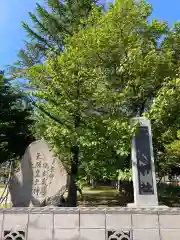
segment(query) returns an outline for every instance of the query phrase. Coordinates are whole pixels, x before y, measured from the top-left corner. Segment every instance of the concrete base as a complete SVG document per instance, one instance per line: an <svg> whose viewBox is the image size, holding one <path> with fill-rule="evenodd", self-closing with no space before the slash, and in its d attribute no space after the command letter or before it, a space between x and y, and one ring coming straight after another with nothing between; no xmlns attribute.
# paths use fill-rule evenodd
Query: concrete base
<svg viewBox="0 0 180 240"><path fill-rule="evenodd" d="M30 240L35 239L42 240L46 239L51 240L73 239L74 240L110 240L114 239L133 240L176 240L180 239L180 208L156 209L163 206L157 206L150 208L146 204L146 208L137 208L137 204L135 208L111 207L107 208L101 207L89 207L75 208L61 207L43 208L45 207L22 208L0 209L0 240L11 239L23 239Z"/></svg>
<svg viewBox="0 0 180 240"><path fill-rule="evenodd" d="M138 205L134 203L130 203L126 205L128 206L126 207L131 208L150 208L153 209L151 208L156 209L168 209L169 207L165 205Z"/></svg>

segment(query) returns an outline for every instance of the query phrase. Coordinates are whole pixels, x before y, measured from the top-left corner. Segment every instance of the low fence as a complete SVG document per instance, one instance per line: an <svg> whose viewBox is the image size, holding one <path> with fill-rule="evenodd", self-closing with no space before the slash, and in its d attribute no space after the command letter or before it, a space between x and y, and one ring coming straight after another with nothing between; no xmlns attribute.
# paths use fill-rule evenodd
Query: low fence
<svg viewBox="0 0 180 240"><path fill-rule="evenodd" d="M48 207L50 208L25 208L3 209L0 210L0 232L2 240L18 240L87 240L176 240L180 239L180 209L176 208L143 209L133 208L134 209L126 208L54 208Z"/></svg>
<svg viewBox="0 0 180 240"><path fill-rule="evenodd" d="M174 178L168 178L170 177L166 176L161 179L161 183L172 184L170 185L176 186L180 186L180 177L178 176L172 177Z"/></svg>

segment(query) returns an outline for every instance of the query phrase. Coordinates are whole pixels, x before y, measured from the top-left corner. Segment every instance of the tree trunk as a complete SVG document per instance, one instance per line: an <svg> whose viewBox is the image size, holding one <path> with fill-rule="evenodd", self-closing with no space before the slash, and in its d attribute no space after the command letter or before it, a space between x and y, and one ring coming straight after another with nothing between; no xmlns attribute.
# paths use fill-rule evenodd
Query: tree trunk
<svg viewBox="0 0 180 240"><path fill-rule="evenodd" d="M133 194L133 183L132 181L128 182L130 181L120 181L119 191L120 191L123 196L124 196L125 200L126 203L133 202L134 199Z"/></svg>
<svg viewBox="0 0 180 240"><path fill-rule="evenodd" d="M79 147L76 142L74 146L71 147L71 169L69 177L68 195L68 206L71 207L76 207L77 205L77 189L76 182L78 175L79 154ZM74 129L77 130L80 126L81 117L80 116L79 105L78 105L76 110L73 115L74 119ZM76 100L79 100L79 84L77 81L77 91Z"/></svg>
<svg viewBox="0 0 180 240"><path fill-rule="evenodd" d="M77 205L77 192L76 179L78 172L78 165L79 151L79 147L77 146L73 146L71 149L72 156L71 163L71 171L69 176L68 191L68 206L71 207L76 207Z"/></svg>
<svg viewBox="0 0 180 240"><path fill-rule="evenodd" d="M92 189L96 188L96 183L94 178L92 178L91 181L91 187Z"/></svg>
<svg viewBox="0 0 180 240"><path fill-rule="evenodd" d="M120 180L117 180L116 183L116 188L119 192L120 190Z"/></svg>

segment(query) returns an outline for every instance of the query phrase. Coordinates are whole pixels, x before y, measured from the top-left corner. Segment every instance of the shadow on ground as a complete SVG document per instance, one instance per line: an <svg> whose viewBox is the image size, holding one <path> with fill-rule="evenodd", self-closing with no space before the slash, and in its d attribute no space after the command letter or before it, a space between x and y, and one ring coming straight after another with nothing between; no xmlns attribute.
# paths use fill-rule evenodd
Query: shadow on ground
<svg viewBox="0 0 180 240"><path fill-rule="evenodd" d="M93 207L104 206L104 207L123 206L127 206L125 205L129 202L127 198L126 198L120 193L115 189L106 187L98 187L100 188L93 189L87 188L83 189L83 195L80 199L80 196L78 200L78 205L80 206Z"/></svg>
<svg viewBox="0 0 180 240"><path fill-rule="evenodd" d="M175 186L171 184L165 184L163 183L158 186L158 192L159 202L163 205L165 205L171 207L180 207L180 186Z"/></svg>

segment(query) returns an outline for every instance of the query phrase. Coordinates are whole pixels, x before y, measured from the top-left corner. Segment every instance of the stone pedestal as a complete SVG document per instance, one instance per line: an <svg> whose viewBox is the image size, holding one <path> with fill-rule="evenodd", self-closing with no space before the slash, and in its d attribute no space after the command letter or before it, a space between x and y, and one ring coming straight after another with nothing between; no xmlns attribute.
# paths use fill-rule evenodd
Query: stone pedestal
<svg viewBox="0 0 180 240"><path fill-rule="evenodd" d="M157 191L156 178L153 153L152 138L151 125L149 120L143 117L134 118L130 121L132 126L138 122L139 126L136 134L132 140L132 169L133 177L134 199L134 204L128 204L128 207L149 208L159 208L158 201Z"/></svg>

